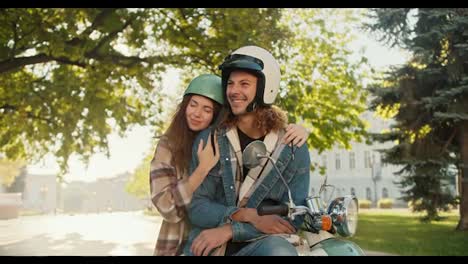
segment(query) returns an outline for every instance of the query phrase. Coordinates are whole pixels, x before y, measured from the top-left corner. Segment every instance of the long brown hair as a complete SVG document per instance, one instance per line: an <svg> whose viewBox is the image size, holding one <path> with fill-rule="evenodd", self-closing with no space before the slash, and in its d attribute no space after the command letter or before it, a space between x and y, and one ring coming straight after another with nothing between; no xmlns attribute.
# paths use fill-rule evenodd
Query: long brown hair
<svg viewBox="0 0 468 264"><path fill-rule="evenodd" d="M183 173L187 173L189 168L189 164L192 154L192 145L198 132L192 131L187 124L186 113L186 109L193 95L189 94L189 95L184 96L182 102L178 106L173 116L172 121L164 135L168 139L168 143L173 156L173 161L178 172ZM221 105L218 103L210 99L213 103L213 119L209 125L213 123L220 111Z"/></svg>
<svg viewBox="0 0 468 264"><path fill-rule="evenodd" d="M256 126L259 128L264 129L267 134L272 130L277 130L286 128L287 124L287 116L285 112L278 107L273 105L274 106L263 106L257 107L254 111L256 118ZM226 128L232 127L236 125L238 121L238 116L235 116L231 111L227 111L223 119L222 126Z"/></svg>

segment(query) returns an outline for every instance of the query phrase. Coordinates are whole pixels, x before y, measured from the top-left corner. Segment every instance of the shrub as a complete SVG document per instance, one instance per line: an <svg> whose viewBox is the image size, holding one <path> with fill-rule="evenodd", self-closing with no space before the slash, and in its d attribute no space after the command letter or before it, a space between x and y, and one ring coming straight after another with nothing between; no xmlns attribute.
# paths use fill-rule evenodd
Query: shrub
<svg viewBox="0 0 468 264"><path fill-rule="evenodd" d="M358 200L359 204L359 208L362 209L369 209L371 205L371 201L366 199L360 199Z"/></svg>
<svg viewBox="0 0 468 264"><path fill-rule="evenodd" d="M388 198L384 199L380 199L377 204L378 208L387 209L391 209L393 206L393 200Z"/></svg>
<svg viewBox="0 0 468 264"><path fill-rule="evenodd" d="M420 206L422 204L422 200L421 199L417 199L419 200L416 200L416 202L411 201L413 200L408 201L408 203L407 204L409 209L414 210L414 205L416 205Z"/></svg>

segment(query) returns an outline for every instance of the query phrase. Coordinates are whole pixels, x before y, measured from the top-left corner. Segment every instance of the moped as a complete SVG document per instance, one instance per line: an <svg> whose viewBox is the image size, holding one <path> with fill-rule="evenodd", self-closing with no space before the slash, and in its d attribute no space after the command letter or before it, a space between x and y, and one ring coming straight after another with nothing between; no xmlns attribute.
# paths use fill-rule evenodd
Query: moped
<svg viewBox="0 0 468 264"><path fill-rule="evenodd" d="M358 220L358 199L353 195L346 195L342 197L337 197L329 202L328 205L322 200L321 195L329 186L335 188L331 185L327 184L327 177L324 176L318 195L306 197L306 202L307 206L295 205L291 197L291 192L287 183L276 165L276 161L271 157L267 155L266 147L263 142L258 140L250 143L243 152L243 161L245 166L249 168L253 168L259 165L262 159L267 158L272 164L282 181L286 186L288 192L289 204L275 204L271 202L262 203L257 209L259 215L278 214L292 220L297 216L304 215L304 221L300 231L295 235L295 239L287 239L295 246L298 251L299 255L308 256L365 256L364 251L354 242L338 237L338 235L345 237L352 237L356 232Z"/></svg>

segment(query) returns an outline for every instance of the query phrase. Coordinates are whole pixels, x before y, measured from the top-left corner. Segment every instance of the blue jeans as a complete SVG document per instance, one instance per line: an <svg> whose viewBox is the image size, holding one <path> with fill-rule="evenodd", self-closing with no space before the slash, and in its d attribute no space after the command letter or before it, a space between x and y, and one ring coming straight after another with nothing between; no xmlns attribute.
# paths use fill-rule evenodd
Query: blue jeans
<svg viewBox="0 0 468 264"><path fill-rule="evenodd" d="M233 256L298 256L297 250L290 242L285 239L281 237L275 236L268 236L268 237L260 239L251 243L244 247L238 252Z"/></svg>

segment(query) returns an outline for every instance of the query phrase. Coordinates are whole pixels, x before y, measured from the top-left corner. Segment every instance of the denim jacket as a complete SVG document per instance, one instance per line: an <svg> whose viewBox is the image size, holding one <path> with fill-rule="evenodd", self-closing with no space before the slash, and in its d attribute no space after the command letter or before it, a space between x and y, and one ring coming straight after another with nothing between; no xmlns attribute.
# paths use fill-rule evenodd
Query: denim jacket
<svg viewBox="0 0 468 264"><path fill-rule="evenodd" d="M188 208L188 216L192 225L192 229L184 250L184 255L191 255L190 246L199 233L205 229L214 228L230 222L233 230L232 242L243 242L255 239L267 235L257 230L252 224L230 220L230 216L238 210L237 203L237 195L235 185L235 176L232 169L231 154L231 147L224 129L217 132L220 155L220 160L210 171L202 183L193 194L192 201ZM310 158L307 146L305 143L302 147L296 149L293 159L290 146L285 146L277 160L276 165L288 184L291 191L293 202L297 205L306 205L305 199L308 195L310 176ZM285 203L288 203L287 189L274 168L267 175L263 181L250 197L246 204L246 208L257 208L264 199L271 199ZM207 143L210 128L199 133L193 144L192 157L189 174L190 176L199 164L197 152L197 147L201 139ZM303 221L303 217L296 217L292 224L298 231Z"/></svg>

